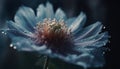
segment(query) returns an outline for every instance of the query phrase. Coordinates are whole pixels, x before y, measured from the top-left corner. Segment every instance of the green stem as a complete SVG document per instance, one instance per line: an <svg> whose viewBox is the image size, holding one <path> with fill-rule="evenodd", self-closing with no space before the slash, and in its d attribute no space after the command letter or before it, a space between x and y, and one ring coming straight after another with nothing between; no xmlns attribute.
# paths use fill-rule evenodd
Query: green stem
<svg viewBox="0 0 120 69"><path fill-rule="evenodd" d="M47 69L48 67L49 61L49 57L47 55L46 57L43 69Z"/></svg>

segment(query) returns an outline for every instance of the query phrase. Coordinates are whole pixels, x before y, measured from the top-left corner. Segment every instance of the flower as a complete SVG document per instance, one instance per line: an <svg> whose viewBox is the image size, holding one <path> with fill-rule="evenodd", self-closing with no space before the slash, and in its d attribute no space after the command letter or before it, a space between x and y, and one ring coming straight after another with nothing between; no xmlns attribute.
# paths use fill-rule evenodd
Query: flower
<svg viewBox="0 0 120 69"><path fill-rule="evenodd" d="M70 63L77 64L75 65L80 65L84 67L96 67L103 66L104 62L103 54L104 48L101 46L104 46L108 41L108 32L101 32L102 28L102 23L98 21L95 23L86 27L84 25L86 21L86 16L82 11L78 17L67 18L66 14L64 13L62 9L58 8L54 14L52 3L51 5L48 1L45 6L42 4L39 5L37 9L36 16L32 9L24 6L20 7L16 14L15 13L14 21L7 21L7 25L9 29L8 31L7 29L8 34L12 41L11 45L9 46L13 47L19 51L27 51L31 52L35 51L41 54L47 55L48 56L52 58L58 58Z"/></svg>

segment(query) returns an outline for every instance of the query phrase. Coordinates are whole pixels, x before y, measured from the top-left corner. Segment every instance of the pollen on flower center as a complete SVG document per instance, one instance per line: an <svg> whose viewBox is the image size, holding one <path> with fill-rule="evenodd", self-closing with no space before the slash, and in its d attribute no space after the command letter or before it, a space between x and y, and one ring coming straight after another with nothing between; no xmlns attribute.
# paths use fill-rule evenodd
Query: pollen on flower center
<svg viewBox="0 0 120 69"><path fill-rule="evenodd" d="M41 22L37 24L36 28L35 37L36 37L35 42L39 44L45 44L50 47L57 47L58 48L68 44L71 43L71 36L70 29L69 31L63 20L60 20L58 21L54 19L53 20L49 19L44 19L44 20L41 24Z"/></svg>

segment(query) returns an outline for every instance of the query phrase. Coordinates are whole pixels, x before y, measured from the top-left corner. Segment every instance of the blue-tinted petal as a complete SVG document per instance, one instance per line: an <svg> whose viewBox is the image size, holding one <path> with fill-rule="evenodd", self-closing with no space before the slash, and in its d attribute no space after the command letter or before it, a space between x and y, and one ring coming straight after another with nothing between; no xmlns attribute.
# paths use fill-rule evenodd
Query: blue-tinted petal
<svg viewBox="0 0 120 69"><path fill-rule="evenodd" d="M80 31L83 27L86 21L86 16L82 11L80 14L76 19L71 25L69 28L71 31L71 33L72 31L74 35L75 34Z"/></svg>
<svg viewBox="0 0 120 69"><path fill-rule="evenodd" d="M65 23L66 23L69 28L70 26L73 22L74 20L75 22L76 17L72 17L74 18L70 18L65 21Z"/></svg>
<svg viewBox="0 0 120 69"><path fill-rule="evenodd" d="M56 10L55 17L58 21L59 20L63 19L66 20L66 18L67 18L65 13L64 13L62 9L59 8Z"/></svg>
<svg viewBox="0 0 120 69"><path fill-rule="evenodd" d="M54 12L53 7L51 3L47 2L46 7L46 17L48 18L52 18L50 19L54 18Z"/></svg>
<svg viewBox="0 0 120 69"><path fill-rule="evenodd" d="M16 30L6 30L7 35L11 38L13 38L17 36L25 37L28 38L28 37L31 38L31 34L23 33L20 32Z"/></svg>
<svg viewBox="0 0 120 69"><path fill-rule="evenodd" d="M27 29L26 31L26 28L23 27L17 23L15 23L12 21L7 21L7 25L10 30L18 32L17 31L20 33L29 34L31 34L31 31L30 33Z"/></svg>
<svg viewBox="0 0 120 69"><path fill-rule="evenodd" d="M91 67L91 64L95 62L93 60L94 56L93 55L86 53L82 53L84 54L79 55L77 60L76 61L77 66L78 65L82 65L84 68ZM93 66L94 68L94 65Z"/></svg>
<svg viewBox="0 0 120 69"><path fill-rule="evenodd" d="M28 7L23 6L21 7L20 7L16 14L14 18L15 22L22 26L23 27L30 31L34 31L34 26L36 25L36 21L34 11L32 9Z"/></svg>
<svg viewBox="0 0 120 69"><path fill-rule="evenodd" d="M107 49L103 48L96 48L96 49L91 51L90 54L93 55L94 55L93 64L92 62L91 66L94 65L94 67L102 67L105 63L104 57L103 54L103 52Z"/></svg>
<svg viewBox="0 0 120 69"><path fill-rule="evenodd" d="M100 47L105 45L108 41L108 37L109 39L108 34L109 33L105 32L103 33L102 33L91 39L86 38L86 39L76 41L75 45L79 46L80 48L80 46L84 47L89 46Z"/></svg>
<svg viewBox="0 0 120 69"><path fill-rule="evenodd" d="M105 62L104 63L104 58L103 53L105 50L105 49L101 47L102 48L90 48L86 47L88 48L84 47L86 48L81 47L74 49L79 52L82 52L81 56L80 54L79 57L80 55L79 59L76 60L79 62L75 62L79 65L83 64L81 65L85 67L85 68L88 67L99 67L103 66Z"/></svg>
<svg viewBox="0 0 120 69"><path fill-rule="evenodd" d="M90 45L93 47L94 45L94 47L98 47L105 46L107 44L108 40L109 37L107 32L100 34L105 36L102 37L102 38ZM96 38L95 37L95 39L96 39Z"/></svg>
<svg viewBox="0 0 120 69"><path fill-rule="evenodd" d="M22 37L12 37L14 38L10 38L12 39L12 44L18 49L16 50L23 51L31 51L29 52L34 51L42 51L46 50L46 46L42 45L44 46L39 46L35 45L35 44L31 39Z"/></svg>
<svg viewBox="0 0 120 69"><path fill-rule="evenodd" d="M46 17L45 6L42 4L40 4L37 9L37 22L38 22L42 20Z"/></svg>
<svg viewBox="0 0 120 69"><path fill-rule="evenodd" d="M92 67L100 67L104 65L104 60L102 55L100 54L98 54L98 51L97 53L99 56L100 57L96 57L95 53L94 55L92 54L84 53L81 55L80 56L78 60L77 59L77 64L80 65L81 65L82 62L82 65L85 67L83 68ZM100 55L101 55L102 56L100 56Z"/></svg>
<svg viewBox="0 0 120 69"><path fill-rule="evenodd" d="M80 31L79 33L74 36L77 36L75 40L79 40L85 38L92 36L91 38L96 36L97 35L101 32L102 24L99 22L97 22L93 24L89 26L88 26Z"/></svg>
<svg viewBox="0 0 120 69"><path fill-rule="evenodd" d="M97 65L92 65L93 63L97 63L92 60L96 59L94 57L94 55L87 53L83 53L78 55L76 54L69 54L66 56L65 56L58 54L52 54L52 57L55 57L63 60L69 63L70 63L82 66L85 68L90 67L95 67Z"/></svg>

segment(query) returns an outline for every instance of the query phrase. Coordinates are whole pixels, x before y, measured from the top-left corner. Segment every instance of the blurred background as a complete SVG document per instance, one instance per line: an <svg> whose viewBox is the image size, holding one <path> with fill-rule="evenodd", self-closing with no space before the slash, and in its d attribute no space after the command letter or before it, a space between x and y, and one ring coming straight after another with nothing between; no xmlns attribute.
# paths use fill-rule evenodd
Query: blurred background
<svg viewBox="0 0 120 69"><path fill-rule="evenodd" d="M19 7L23 5L30 7L36 11L37 6L42 3L44 3L44 4L48 1L54 5L54 11L59 7L64 10L68 17L70 17L77 16L80 12L81 11L85 12L87 16L87 25L88 25L97 21L101 21L104 25L106 27L105 30L108 31L111 36L115 36L115 37L110 39L111 42L106 45L106 46L110 48L110 51L108 51L104 54L106 62L105 66L104 67L96 68L88 68L91 69L118 69L118 62L117 64L118 55L116 54L118 49L117 46L118 41L119 41L117 37L118 36L117 27L117 19L113 17L117 17L117 10L114 10L118 7L114 2L116 1L106 0L0 0L0 29L4 27L5 27L5 21L8 20L13 20L15 14ZM44 58L39 59L40 57L38 54L25 52L19 52L9 47L10 43L11 43L10 39L6 36L1 33L3 32L0 32L0 69L42 69ZM50 68L48 69L82 69L82 67L66 63L57 59L50 59ZM111 28L111 26L116 26L113 28ZM41 62L36 62L39 61ZM115 34L112 34L113 33Z"/></svg>

